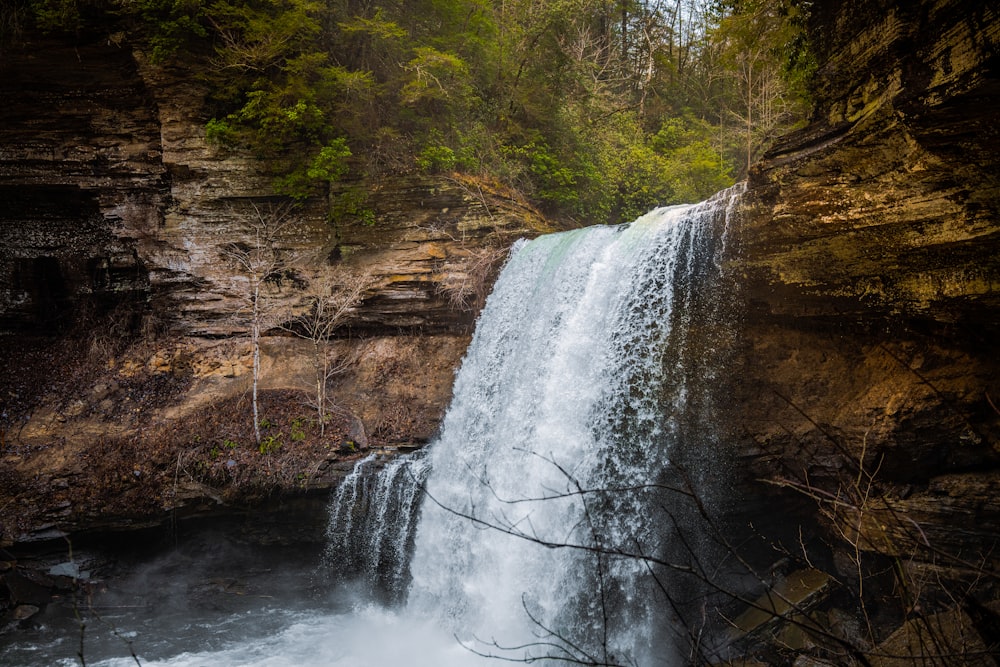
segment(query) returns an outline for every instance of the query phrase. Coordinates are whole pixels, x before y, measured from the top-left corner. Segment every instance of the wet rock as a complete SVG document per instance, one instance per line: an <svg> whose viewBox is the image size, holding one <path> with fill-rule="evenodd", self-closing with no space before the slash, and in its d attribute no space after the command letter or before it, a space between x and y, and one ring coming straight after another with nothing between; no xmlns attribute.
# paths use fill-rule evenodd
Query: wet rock
<svg viewBox="0 0 1000 667"><path fill-rule="evenodd" d="M80 564L74 561L67 561L51 566L46 573L57 580L57 585L61 585L64 589L72 585L73 580L84 579L89 579L90 573L85 570L81 570Z"/></svg>
<svg viewBox="0 0 1000 667"><path fill-rule="evenodd" d="M821 601L833 584L833 579L829 574L813 569L806 569L793 572L779 579L775 585L758 597L752 606L734 619L729 634L729 641L734 642L778 624L781 620L796 617L799 623L814 625L813 621L804 618L806 612ZM802 628L795 627L796 632L802 633ZM781 630L788 630L787 626L783 626Z"/></svg>
<svg viewBox="0 0 1000 667"><path fill-rule="evenodd" d="M0 549L0 574L11 570L17 565L17 560L7 551Z"/></svg>
<svg viewBox="0 0 1000 667"><path fill-rule="evenodd" d="M821 659L806 655L799 655L793 663L793 667L838 667L837 663Z"/></svg>
<svg viewBox="0 0 1000 667"><path fill-rule="evenodd" d="M348 434L349 439L356 444L361 449L366 449L369 447L369 443L366 430L363 422L357 417L352 415L350 430Z"/></svg>
<svg viewBox="0 0 1000 667"><path fill-rule="evenodd" d="M947 666L980 667L996 667L995 653L989 649L983 639L978 633L968 615L957 607L948 611L909 620L867 656L874 667L908 667L914 664L930 664Z"/></svg>
<svg viewBox="0 0 1000 667"><path fill-rule="evenodd" d="M54 586L52 580L38 573L19 569L4 574L2 580L8 591L10 600L15 604L24 604L42 606L50 601Z"/></svg>
<svg viewBox="0 0 1000 667"><path fill-rule="evenodd" d="M809 32L818 62L815 114L807 127L780 140L750 174L744 210L728 265L745 309L733 353L731 382L720 389L722 421L728 425L746 502L759 505L750 519L756 526L780 505L783 521L767 527L768 534L798 553L802 534L821 536L825 570L835 573L872 614L842 597L816 613L823 627L878 665L930 664L941 665L992 664L996 647L975 626L991 627L989 615L973 618L959 610L931 614L976 578L981 599L995 600L996 536L1000 530L1000 383L1000 138L995 121L1000 95L995 63L1000 15L971 0L847 2L814 1ZM806 651L805 662L842 653L843 647L816 648L797 631L782 635L769 649ZM919 600L901 604L898 591L904 587Z"/></svg>
<svg viewBox="0 0 1000 667"><path fill-rule="evenodd" d="M816 112L810 126L781 140L752 171L731 269L748 306L734 360L736 378L725 388L737 453L751 477L794 481L807 496L810 487L846 494L862 511L863 548L890 554L921 553L910 521L916 522L934 548L990 560L1000 515L995 498L1000 476L1000 414L994 406L1000 393L1000 250L1000 135L995 130L1000 91L993 62L1000 37L1000 17L972 0L860 2L814 2L810 29L818 60ZM836 535L847 516L821 521ZM868 494L857 481L878 474ZM905 520L885 521L890 505ZM901 522L913 534L901 541Z"/></svg>
<svg viewBox="0 0 1000 667"><path fill-rule="evenodd" d="M136 254L134 239L115 230L127 218L130 224L162 200L164 168L159 161L159 133L152 107L128 49L120 49L101 40L79 40L76 44L40 37L29 48L5 50L0 92L4 98L18 101L0 108L0 197L6 204L0 212L0 276L15 276L15 284L0 292L0 324L5 328L61 329L73 324L84 303L145 292L149 282Z"/></svg>
<svg viewBox="0 0 1000 667"><path fill-rule="evenodd" d="M109 397L118 392L120 387L117 381L112 379L107 381L102 381L95 385L91 391L90 402L101 402L107 399L110 400Z"/></svg>
<svg viewBox="0 0 1000 667"><path fill-rule="evenodd" d="M14 608L10 615L10 619L17 621L24 621L31 618L40 612L40 607L26 604L22 604Z"/></svg>

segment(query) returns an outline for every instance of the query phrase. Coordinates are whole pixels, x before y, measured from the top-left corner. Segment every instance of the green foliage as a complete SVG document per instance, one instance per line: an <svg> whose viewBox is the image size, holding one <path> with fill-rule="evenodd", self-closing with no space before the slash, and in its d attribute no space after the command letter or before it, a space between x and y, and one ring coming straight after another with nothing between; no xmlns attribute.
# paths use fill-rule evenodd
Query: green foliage
<svg viewBox="0 0 1000 667"><path fill-rule="evenodd" d="M344 138L337 138L321 148L314 158L307 172L307 176L314 179L332 182L337 180L348 171L347 161L352 154Z"/></svg>
<svg viewBox="0 0 1000 667"><path fill-rule="evenodd" d="M374 15L370 18L358 15L338 24L345 35L364 35L374 40L384 42L397 41L407 37L408 32L394 21L385 20L382 7L376 7Z"/></svg>
<svg viewBox="0 0 1000 667"><path fill-rule="evenodd" d="M228 147L235 147L239 142L239 133L237 128L230 122L225 119L217 119L213 118L208 121L205 128L206 134L206 140L211 144Z"/></svg>
<svg viewBox="0 0 1000 667"><path fill-rule="evenodd" d="M278 451L283 447L282 438L282 433L270 434L262 438L258 448L259 453L267 455Z"/></svg>
<svg viewBox="0 0 1000 667"><path fill-rule="evenodd" d="M733 185L732 168L724 159L722 155L706 141L697 141L680 147L672 153L668 168L665 173L673 191L673 198L667 203L694 203L702 200L720 190Z"/></svg>
<svg viewBox="0 0 1000 667"><path fill-rule="evenodd" d="M448 172L454 170L458 163L458 160L455 153L450 147L442 145L429 145L424 148L416 158L416 164L423 171L429 173L439 173Z"/></svg>
<svg viewBox="0 0 1000 667"><path fill-rule="evenodd" d="M412 2L360 3L349 0L213 0L92 0L120 3L121 12L143 23L155 59L185 47L211 54L202 73L212 92L209 104L215 115L205 127L207 141L229 149L250 151L264 160L279 192L299 199L323 192L330 193L330 218L374 223L374 211L342 181L417 170L427 173L470 172L498 179L552 213L590 222L613 222L633 217L653 206L700 199L731 183L774 136L794 124L808 109L807 85L814 67L804 35L805 0L727 0L667 3L513 0L416 0ZM33 0L50 22L72 24L78 0Z"/></svg>
<svg viewBox="0 0 1000 667"><path fill-rule="evenodd" d="M711 143L715 129L706 122L686 114L678 117L667 119L650 141L651 148L664 160L662 175L663 180L669 185L671 196L663 203L693 203L704 199L716 192L733 184L732 167L717 148Z"/></svg>
<svg viewBox="0 0 1000 667"><path fill-rule="evenodd" d="M556 154L547 144L531 144L525 147L528 163L528 170L537 186L536 195L540 200L557 209L564 209L575 215L586 215L586 184L595 177L595 171L586 154L571 154L564 156Z"/></svg>
<svg viewBox="0 0 1000 667"><path fill-rule="evenodd" d="M297 442L305 440L306 436L304 419L296 419L292 421L290 431L290 437L293 442Z"/></svg>
<svg viewBox="0 0 1000 667"><path fill-rule="evenodd" d="M403 67L409 75L400 91L400 98L403 104L431 109L455 111L468 105L471 92L468 67L462 59L453 53L443 52L429 46L418 46L413 49L415 56Z"/></svg>
<svg viewBox="0 0 1000 667"><path fill-rule="evenodd" d="M0 4L0 55L10 46L20 43L23 38L24 32L34 17L32 9L24 0L12 0L8 3Z"/></svg>
<svg viewBox="0 0 1000 667"><path fill-rule="evenodd" d="M31 7L37 27L46 33L59 32L67 32L72 33L77 31L82 27L83 21L78 0L32 0Z"/></svg>
<svg viewBox="0 0 1000 667"><path fill-rule="evenodd" d="M206 24L206 12L202 2L195 0L119 0L123 10L136 14L147 27L149 32L150 58L155 63L162 63L193 42L208 35Z"/></svg>
<svg viewBox="0 0 1000 667"><path fill-rule="evenodd" d="M335 182L348 171L348 160L352 154L344 138L337 138L317 151L310 162L304 162L289 173L275 178L275 187L278 192L296 199L302 199L314 193L319 184Z"/></svg>
<svg viewBox="0 0 1000 667"><path fill-rule="evenodd" d="M807 82L815 69L803 28L805 14L803 0L731 0L723 4L731 10L722 16L712 31L712 37L720 46L720 62L726 75L730 93L723 106L740 138L740 151L747 168L756 156L778 135L791 127L808 113L810 105Z"/></svg>
<svg viewBox="0 0 1000 667"><path fill-rule="evenodd" d="M330 219L334 221L348 219L356 219L369 226L374 225L376 221L375 212L367 206L369 193L364 187L354 186L345 189L331 199Z"/></svg>
<svg viewBox="0 0 1000 667"><path fill-rule="evenodd" d="M134 20L143 27L150 50L151 59L157 63L163 62L180 50L192 46L194 42L208 36L206 7L198 0L26 0L36 27L45 33L78 33L87 26L105 31L116 17ZM17 2L22 0L7 0Z"/></svg>

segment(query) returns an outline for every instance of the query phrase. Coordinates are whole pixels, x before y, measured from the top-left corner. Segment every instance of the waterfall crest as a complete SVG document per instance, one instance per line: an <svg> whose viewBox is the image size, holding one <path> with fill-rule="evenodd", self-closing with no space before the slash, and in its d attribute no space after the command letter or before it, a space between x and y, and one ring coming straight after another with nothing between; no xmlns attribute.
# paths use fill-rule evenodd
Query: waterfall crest
<svg viewBox="0 0 1000 667"><path fill-rule="evenodd" d="M689 337L694 310L719 271L717 257L726 240L727 221L743 188L739 185L701 204L658 209L627 225L589 227L517 243L489 298L454 386L454 395L438 438L417 465L403 460L385 468L394 479L373 482L387 499L393 487L413 489L413 479L422 480L426 493L415 530L411 521L387 520L385 510L371 506L363 513L371 578L397 588L410 579L405 612L444 623L472 652L523 660L553 659L602 664L670 664L662 638L667 615L650 580L650 566L635 554L657 555L668 551L671 532L652 518L659 505L670 502L663 489L664 475L681 447L713 446L713 442L689 443L691 414L698 409L711 366L697 361L713 354L710 339ZM354 504L345 496L333 512L331 537L334 550L346 548L356 531L344 517ZM390 539L395 566L379 565L386 533L403 530ZM407 576L397 568L412 535L413 551ZM405 490L400 513L413 518L414 495ZM403 482L400 469L415 465L419 471ZM352 479L340 494L357 493L357 479Z"/></svg>

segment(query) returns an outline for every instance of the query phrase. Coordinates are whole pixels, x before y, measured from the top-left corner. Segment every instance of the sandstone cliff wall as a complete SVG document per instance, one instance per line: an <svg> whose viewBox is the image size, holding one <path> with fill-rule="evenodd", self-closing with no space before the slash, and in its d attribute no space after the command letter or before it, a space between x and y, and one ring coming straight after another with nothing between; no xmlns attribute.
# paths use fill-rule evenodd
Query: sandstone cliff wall
<svg viewBox="0 0 1000 667"><path fill-rule="evenodd" d="M879 2L816 2L810 31L820 64L815 89L817 107L808 127L780 141L752 171L733 276L743 287L747 307L732 385L734 437L742 471L747 470L760 503L780 503L790 520L803 504L824 527L823 542L832 546L845 581L855 581L862 569L851 552L888 555L920 582L945 572L960 579L980 565L987 573L978 591L988 600L1000 566L995 555L1000 529L1000 303L1000 15L988 3L953 0L914 2L883 0ZM951 582L957 600L972 588Z"/></svg>
<svg viewBox="0 0 1000 667"><path fill-rule="evenodd" d="M288 264L268 294L273 314L265 328L262 390L272 401L271 419L283 440L281 452L265 455L236 434L245 418L251 364L246 280L226 254L235 243L252 247L254 211L269 212L280 206L265 165L252 156L206 144L204 90L192 72L178 65L153 66L121 32L109 36L98 31L72 40L25 35L25 43L5 50L0 65L0 360L3 370L0 427L0 476L7 503L24 504L25 512L0 516L0 542L51 536L54 531L156 522L181 507L196 509L237 500L224 488L304 490L328 488L362 449L420 444L434 435L479 307L511 241L539 233L548 224L527 205L483 183L460 177L397 176L337 186L365 193L369 219L329 216L330 202L339 192L320 193L292 211L274 246ZM330 385L337 426L310 446L289 443L291 424L310 419L309 394L315 382L311 345L276 326L302 308L308 284L333 266L344 281L363 281L362 299L344 318L330 347L345 368ZM229 451L222 443L239 441L239 448ZM247 468L245 479L230 473ZM228 426L218 417L232 412Z"/></svg>
<svg viewBox="0 0 1000 667"><path fill-rule="evenodd" d="M81 45L39 38L4 54L0 130L0 195L6 205L0 211L0 312L4 329L46 333L58 320L73 320L80 303L95 295L109 301L130 295L150 302L152 312L175 334L222 337L244 330L237 273L224 256L226 246L248 241L252 205L266 206L276 200L266 165L254 157L209 146L204 139L204 91L190 70L151 66L131 44L95 35ZM456 179L413 176L344 184L367 193L373 215L370 225L349 217L328 221L329 196L315 196L292 215L294 224L277 239L279 252L302 257L299 269L306 272L337 262L362 267L376 278L355 324L367 330L396 333L402 330L466 331L472 310L450 304L474 254L484 245L501 246L545 226L539 215L525 205L476 183Z"/></svg>

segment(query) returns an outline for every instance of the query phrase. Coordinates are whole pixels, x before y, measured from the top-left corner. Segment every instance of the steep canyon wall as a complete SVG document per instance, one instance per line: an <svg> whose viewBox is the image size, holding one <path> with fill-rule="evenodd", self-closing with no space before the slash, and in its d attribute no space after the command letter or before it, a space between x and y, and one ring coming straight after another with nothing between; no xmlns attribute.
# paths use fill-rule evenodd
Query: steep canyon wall
<svg viewBox="0 0 1000 667"><path fill-rule="evenodd" d="M753 491L791 508L795 497L820 510L830 544L895 557L923 571L971 570L976 562L989 572L981 586L986 596L998 568L995 552L1000 536L1000 121L1000 16L989 3L954 0L915 2L814 2L810 35L820 65L815 83L816 109L810 125L780 141L752 171L738 258L730 265L745 288L747 311L738 352L740 366L727 392L734 398L733 432L741 462L756 480ZM842 564L853 562L841 551Z"/></svg>
<svg viewBox="0 0 1000 667"><path fill-rule="evenodd" d="M315 382L311 344L276 326L306 306L305 287L333 267L341 281L363 283L362 297L340 321L332 347L338 359L350 361L332 384L332 401L343 420L345 451L329 451L330 444L302 455L294 475L276 485L287 490L327 487L337 481L337 461L354 457L357 448L421 444L435 432L476 314L510 242L549 228L529 206L485 183L459 177L393 176L377 181L350 181L308 200L289 213L272 189L267 165L252 156L205 143L205 90L192 71L177 63L154 67L124 34L107 28L63 40L30 33L0 58L0 336L4 374L0 448L7 501L25 507L21 517L4 512L0 542L52 535L38 526L69 530L119 522L159 520L180 506L214 506L222 498L192 466L181 487L166 474L166 455L129 454L114 473L99 450L116 450L122 438L139 438L127 447L145 451L170 439L178 469L186 451L192 460L223 448L197 426L236 406L246 406L251 368L247 279L229 257L232 247L253 247L255 216L289 215L273 246L283 263L281 279L268 285L271 313L265 325L261 390L273 393L293 391L303 419L309 418L308 395ZM346 190L363 191L369 216L330 216L330 201ZM269 457L257 456L257 474L271 476ZM191 433L169 435L170 424L189 424ZM94 493L100 479L113 480L106 493Z"/></svg>

